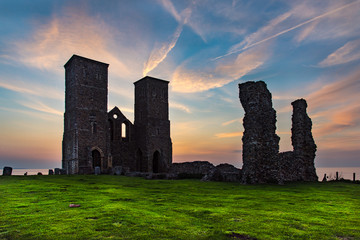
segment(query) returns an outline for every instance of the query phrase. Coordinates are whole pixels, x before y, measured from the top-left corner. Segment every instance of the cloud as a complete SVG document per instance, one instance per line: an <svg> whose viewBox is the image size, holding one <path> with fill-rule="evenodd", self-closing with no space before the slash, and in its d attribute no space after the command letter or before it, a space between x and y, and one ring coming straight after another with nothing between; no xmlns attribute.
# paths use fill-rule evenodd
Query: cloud
<svg viewBox="0 0 360 240"><path fill-rule="evenodd" d="M183 24L180 24L177 28L172 36L170 41L168 42L161 43L161 44L157 43L153 50L152 50L148 59L144 65L143 74L143 76L145 76L151 71L159 65L167 56L170 51L174 48L181 33L183 29Z"/></svg>
<svg viewBox="0 0 360 240"><path fill-rule="evenodd" d="M201 69L191 69L192 59L189 59L179 66L176 69L172 77L171 84L173 91L180 92L185 92L189 93L194 92L199 92L215 88L221 87L228 83L240 78L261 66L267 59L269 55L267 45L264 45L263 47L251 50L238 54L236 58L227 58L216 61L211 61L205 62L206 66Z"/></svg>
<svg viewBox="0 0 360 240"><path fill-rule="evenodd" d="M302 22L296 23L298 20L300 7L295 7L289 11L280 15L269 22L269 23L247 37L241 42L232 46L228 52L224 55L218 56L214 60L228 56L235 53L240 52L268 41L276 38L282 35L307 25L324 18L335 14L356 4L360 2L360 1L355 1L327 11ZM298 36L298 41L303 39L309 35L315 28L312 24L311 28L307 28L306 32L302 32L302 35ZM304 6L300 5L302 8Z"/></svg>
<svg viewBox="0 0 360 240"><path fill-rule="evenodd" d="M187 113L191 113L191 112L190 108L182 104L174 102L175 101L170 101L169 106L170 104L170 108L173 108L181 110Z"/></svg>
<svg viewBox="0 0 360 240"><path fill-rule="evenodd" d="M172 35L169 41L161 43L157 43L151 52L149 57L144 66L143 72L143 76L145 76L151 71L157 67L167 56L170 51L174 48L182 32L184 26L188 21L188 20L191 15L192 11L191 6L183 10L179 16L175 8L169 0L162 0L163 5L164 4L165 8L169 10L174 16L179 23L175 31Z"/></svg>
<svg viewBox="0 0 360 240"><path fill-rule="evenodd" d="M170 0L160 0L160 2L165 9L175 18L177 22L181 22L181 17L179 13L177 11L173 4Z"/></svg>
<svg viewBox="0 0 360 240"><path fill-rule="evenodd" d="M63 92L50 87L39 85L33 82L29 83L13 79L11 80L4 79L0 79L0 87L3 88L16 92L24 94L27 94L41 97L53 99L62 100L64 99L64 94Z"/></svg>
<svg viewBox="0 0 360 240"><path fill-rule="evenodd" d="M225 122L224 122L220 125L225 126L235 123L242 123L242 120L244 119L240 118L239 119L235 119Z"/></svg>
<svg viewBox="0 0 360 240"><path fill-rule="evenodd" d="M346 150L357 149L359 145L358 137L360 134L360 107L358 95L360 88L360 70L356 70L346 76L341 76L340 80L327 84L320 89L314 92L307 97L307 101L309 106L309 112L313 122L313 134L319 149L337 149Z"/></svg>
<svg viewBox="0 0 360 240"><path fill-rule="evenodd" d="M335 111L327 111L320 114L320 116L324 116L327 117L329 122L321 124L318 128L314 130L314 134L319 137L336 133L342 131L343 134L346 135L343 131L349 129L353 129L360 126L360 105L351 105L343 109L339 109Z"/></svg>
<svg viewBox="0 0 360 240"><path fill-rule="evenodd" d="M310 94L307 98L308 103L310 112L317 113L320 111L323 111L327 109L337 108L341 108L348 105L351 105L358 102L358 94L360 91L360 70L356 70L347 76L343 76L340 80L328 84L324 86L320 89Z"/></svg>
<svg viewBox="0 0 360 240"><path fill-rule="evenodd" d="M360 59L360 40L353 40L355 41L350 41L348 42L343 46L338 49L334 52L332 53L325 59L319 63L319 66L323 67L327 67L346 63L356 60Z"/></svg>
<svg viewBox="0 0 360 240"><path fill-rule="evenodd" d="M21 101L18 103L26 107L37 111L55 115L62 116L63 114L63 112L57 110L39 101L29 102L21 102Z"/></svg>
<svg viewBox="0 0 360 240"><path fill-rule="evenodd" d="M228 133L219 133L215 135L218 138L229 138L238 137L243 135L243 132L232 132Z"/></svg>
<svg viewBox="0 0 360 240"><path fill-rule="evenodd" d="M38 26L32 37L25 40L21 40L14 43L14 50L18 56L14 56L14 61L19 61L28 66L44 70L59 72L63 71L62 67L66 61L74 54L76 54L106 62L111 64L112 72L122 76L130 75L128 66L118 59L113 48L115 41L114 36L118 31L107 24L98 16L88 16L86 12L79 9L69 9L64 10L62 15L54 15L49 22Z"/></svg>

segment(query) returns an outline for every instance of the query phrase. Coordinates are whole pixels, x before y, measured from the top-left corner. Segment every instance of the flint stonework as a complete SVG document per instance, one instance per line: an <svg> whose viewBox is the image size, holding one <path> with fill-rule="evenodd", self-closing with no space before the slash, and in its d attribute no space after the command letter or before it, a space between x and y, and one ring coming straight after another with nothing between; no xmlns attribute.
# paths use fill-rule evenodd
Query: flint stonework
<svg viewBox="0 0 360 240"><path fill-rule="evenodd" d="M257 82L247 82L239 85L240 94L239 92L240 101L245 111L245 115L243 120L244 132L242 140L243 142L243 156L242 183L269 183L276 182L280 184L291 181L317 181L316 170L314 164L316 146L311 131L312 127L312 123L306 112L307 104L304 99L295 100L292 104L293 108L292 125L292 138L293 151L279 153L279 138L276 134L276 113L272 106L271 94L268 90L266 84L262 81Z"/></svg>
<svg viewBox="0 0 360 240"><path fill-rule="evenodd" d="M276 135L276 113L272 106L271 94L268 90L265 82L261 81L257 82L247 82L239 85L240 94L239 92L240 101L245 111L245 115L243 119L244 133L242 138L243 144L243 157L242 180L243 183L264 183L278 180L277 167L277 157L279 150L279 142L280 138Z"/></svg>
<svg viewBox="0 0 360 240"><path fill-rule="evenodd" d="M292 138L291 136L292 141L293 149L295 160L299 168L299 172L301 180L306 181L317 181L318 178L316 174L316 170L314 165L314 161L316 154L317 147L314 141L312 134L312 121L308 116L306 111L307 107L307 103L304 99L300 99L292 102L293 109L292 122Z"/></svg>

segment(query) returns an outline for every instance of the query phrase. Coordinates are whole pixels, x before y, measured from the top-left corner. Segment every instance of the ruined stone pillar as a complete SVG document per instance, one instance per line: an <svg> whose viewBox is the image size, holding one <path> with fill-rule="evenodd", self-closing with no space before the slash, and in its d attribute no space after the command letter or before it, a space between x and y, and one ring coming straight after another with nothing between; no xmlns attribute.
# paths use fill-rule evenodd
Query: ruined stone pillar
<svg viewBox="0 0 360 240"><path fill-rule="evenodd" d="M303 99L299 99L291 103L293 107L292 124L292 136L291 138L292 142L295 161L298 166L300 177L303 181L317 181L318 179L315 168L314 163L316 149L317 147L314 141L311 130L312 128L312 121L308 116L306 111L307 105L306 101Z"/></svg>
<svg viewBox="0 0 360 240"><path fill-rule="evenodd" d="M278 182L278 164L277 157L279 150L279 142L280 138L276 135L276 112L272 106L272 98L271 94L268 90L266 84L262 80L257 82L248 82L239 84L239 93L240 101L245 111L245 115L243 119L244 133L242 138L243 144L243 172L242 183L255 183Z"/></svg>

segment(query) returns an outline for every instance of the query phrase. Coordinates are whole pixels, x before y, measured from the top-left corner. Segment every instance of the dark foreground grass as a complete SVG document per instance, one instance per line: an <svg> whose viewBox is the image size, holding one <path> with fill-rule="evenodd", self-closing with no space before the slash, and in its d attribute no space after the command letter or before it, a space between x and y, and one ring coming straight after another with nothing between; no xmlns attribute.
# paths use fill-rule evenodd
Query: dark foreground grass
<svg viewBox="0 0 360 240"><path fill-rule="evenodd" d="M282 186L274 185L241 185L236 183L204 182L196 180L147 180L136 178L103 175L101 176L22 176L0 177L0 239L229 239L233 238L248 239L360 239L360 185L340 182L290 184ZM77 208L69 208L70 203L82 205Z"/></svg>

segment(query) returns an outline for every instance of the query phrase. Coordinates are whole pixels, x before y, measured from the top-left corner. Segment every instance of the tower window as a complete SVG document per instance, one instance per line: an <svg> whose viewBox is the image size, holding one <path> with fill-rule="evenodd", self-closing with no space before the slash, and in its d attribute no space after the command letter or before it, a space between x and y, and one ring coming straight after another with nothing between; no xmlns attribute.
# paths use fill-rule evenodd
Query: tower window
<svg viewBox="0 0 360 240"><path fill-rule="evenodd" d="M115 112L115 114L113 114L113 118L116 119L118 118L118 116Z"/></svg>
<svg viewBox="0 0 360 240"><path fill-rule="evenodd" d="M127 127L125 123L122 123L121 130L121 134L122 138L127 138L127 136L126 131L127 131L126 127Z"/></svg>

